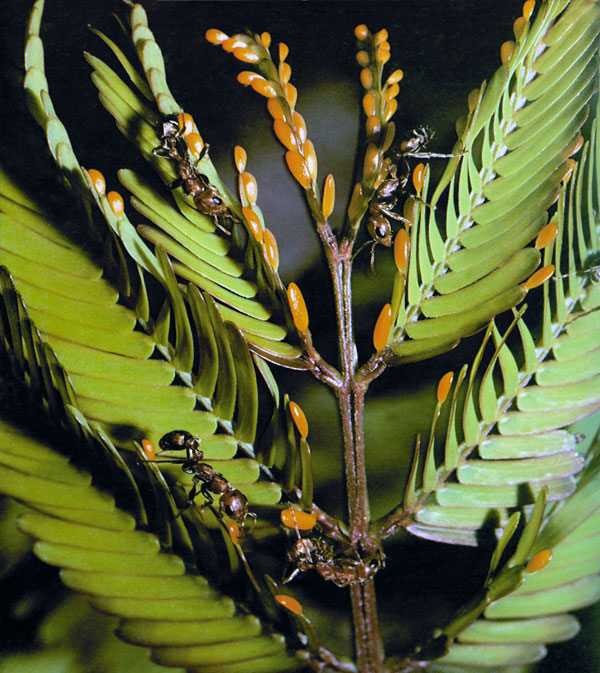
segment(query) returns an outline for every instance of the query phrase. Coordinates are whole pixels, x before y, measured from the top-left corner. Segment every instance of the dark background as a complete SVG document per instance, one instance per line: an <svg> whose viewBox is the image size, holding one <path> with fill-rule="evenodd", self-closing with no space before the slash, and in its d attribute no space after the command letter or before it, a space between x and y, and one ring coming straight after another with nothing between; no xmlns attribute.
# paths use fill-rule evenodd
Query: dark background
<svg viewBox="0 0 600 673"><path fill-rule="evenodd" d="M240 143L248 151L248 170L257 177L260 207L279 244L282 280L299 282L311 310L311 323L322 342L317 344L326 354L331 344L328 286L315 236L295 182L285 168L281 146L273 137L264 99L236 82L236 73L250 68L204 40L205 30L214 26L229 34L246 30L271 32L274 47L281 40L289 46L292 81L299 93L297 108L306 119L309 137L317 148L320 181L331 171L336 176L336 221L341 222L351 187L357 143L362 140L361 99L364 92L358 83L354 26L365 22L373 32L386 27L393 53L386 70L404 69L395 121L399 132L426 123L437 132L430 146L433 151L449 151L455 141L455 120L466 113L467 94L492 75L499 64L500 43L512 37L512 23L521 12L522 0L402 0L382 2L315 1L231 2L152 0L142 3L149 13L150 26L164 54L169 84L175 99L192 114L211 150L211 156L230 187L234 189L233 146ZM117 188L116 169L130 167L150 175L146 166L116 129L112 120L99 103L81 52L86 49L120 70L105 46L85 28L88 22L114 38L119 32L111 12L127 17L127 7L119 1L75 2L71 0L47 0L42 28L50 90L57 113L66 126L81 164L102 170L111 189ZM52 196L53 183L48 181L46 147L41 131L31 123L22 99L23 39L30 3L22 0L4 0L0 8L1 70L0 130L3 161L35 189ZM355 286L359 345L368 339L375 318L389 290L390 254L377 251L377 278L369 272L367 251ZM599 611L586 610L580 615L587 628L575 641L550 648L550 655L536 669L542 673L595 672L591 646ZM407 369L405 375L416 384L438 375L422 366ZM305 391L307 410L328 402ZM313 444L328 431L311 423ZM282 388L302 386L291 374ZM366 433L378 434L375 409L371 426ZM427 547L435 555L436 545Z"/></svg>

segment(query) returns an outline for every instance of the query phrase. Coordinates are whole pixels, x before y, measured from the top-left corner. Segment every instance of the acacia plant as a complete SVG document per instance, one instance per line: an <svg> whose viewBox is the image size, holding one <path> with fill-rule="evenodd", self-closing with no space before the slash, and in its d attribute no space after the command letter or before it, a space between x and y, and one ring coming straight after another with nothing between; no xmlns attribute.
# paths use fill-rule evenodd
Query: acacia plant
<svg viewBox="0 0 600 673"><path fill-rule="evenodd" d="M223 183L209 157L218 141L169 90L165 62L142 6L134 3L120 39L92 29L119 69L86 52L101 103L170 192L143 172L122 168L116 177L82 165L53 104L40 33L44 0L35 1L27 30L24 85L30 111L44 132L65 188L45 201L4 174L1 186L1 318L3 355L11 393L0 428L0 491L27 506L17 526L36 540L33 551L44 563L61 568L61 581L111 620L84 614L95 630L93 653L78 651L74 634L85 610L74 595L54 611L38 634L38 648L7 658L38 669L62 661L62 671L124 670L152 671L164 666L207 673L259 673L308 670L366 673L396 672L524 671L544 657L546 644L573 638L580 626L570 612L600 598L597 433L600 403L598 229L600 144L596 129L600 4L591 0L525 1L511 40L502 43L500 68L468 96L468 113L456 123L457 139L445 158L432 158L425 144L429 129L397 130L394 120L403 70L388 68L394 37L358 24L355 33L364 114L352 189L342 219L331 215L342 199L334 175L321 176L307 124L298 110L289 49L266 32L229 35L206 24L206 39L243 64L237 80L263 97L288 168L307 204L331 280L331 316L303 299L301 279L284 285L278 273L278 246L261 210L247 152L236 145L237 195ZM386 436L393 445L370 455L364 399L371 383L381 377L396 382L417 363L442 362L438 388L400 403L390 393ZM316 470L312 470L308 419L335 427L326 404L307 402L307 414L283 389L299 377L314 378L335 395L341 434L339 463L334 431L312 435ZM364 310L357 330L352 272L358 269L382 299L362 341ZM371 515L368 483L383 483L390 470L395 484ZM415 434L401 428L424 404L430 419ZM116 620L126 647L100 634ZM337 354L319 335L335 323ZM336 481L334 464L342 464L344 483ZM175 439L189 448L186 463ZM344 512L335 504L345 492Z"/></svg>

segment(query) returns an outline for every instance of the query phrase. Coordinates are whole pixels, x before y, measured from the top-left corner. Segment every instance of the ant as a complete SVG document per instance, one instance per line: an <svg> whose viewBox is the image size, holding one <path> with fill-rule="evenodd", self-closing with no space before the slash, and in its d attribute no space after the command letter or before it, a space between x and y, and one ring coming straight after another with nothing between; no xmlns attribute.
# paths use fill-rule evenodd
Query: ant
<svg viewBox="0 0 600 673"><path fill-rule="evenodd" d="M192 163L188 159L188 149L183 135L185 126L181 127L177 116L167 116L162 121L157 131L161 144L152 151L156 156L165 157L176 161L179 178L172 182L169 188L174 189L181 185L185 194L193 197L194 204L198 210L212 217L215 225L227 235L231 234L230 230L224 226L220 218L225 217L233 219L219 191L211 184L206 176L197 172L196 166L205 156L209 148L208 144L204 145L196 162Z"/></svg>
<svg viewBox="0 0 600 673"><path fill-rule="evenodd" d="M407 186L411 170L406 158L419 158L423 159L440 158L448 158L461 155L424 152L420 151L429 141L433 137L433 133L426 125L409 131L400 142L397 148L392 149L389 156L384 159L383 168L385 177L376 190L369 206L368 212L367 229L371 239L371 269L375 274L374 265L375 247L379 244L390 247L392 243L392 225L389 218L406 223L410 227L410 221L392 210L397 206L398 196L407 192Z"/></svg>
<svg viewBox="0 0 600 673"><path fill-rule="evenodd" d="M234 488L222 474L216 472L211 465L201 462L204 456L200 448L201 440L187 431L175 430L164 435L158 442L162 452L186 450L186 458L166 459L156 462L167 462L180 464L184 473L193 475L193 485L187 496L187 502L183 510L192 505L198 493L198 486L201 482L200 492L207 501L201 508L211 506L214 502L213 494L220 496L218 516L228 515L237 525L243 526L247 517L251 517L253 521L252 531L256 523L256 514L248 511L248 499L242 492Z"/></svg>

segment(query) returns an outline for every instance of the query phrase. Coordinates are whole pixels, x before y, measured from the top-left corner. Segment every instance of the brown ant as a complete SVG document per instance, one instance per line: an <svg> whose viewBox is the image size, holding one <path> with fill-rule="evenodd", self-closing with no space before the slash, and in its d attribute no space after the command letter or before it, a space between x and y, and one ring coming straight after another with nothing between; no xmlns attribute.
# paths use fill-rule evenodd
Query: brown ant
<svg viewBox="0 0 600 673"><path fill-rule="evenodd" d="M185 127L181 128L178 116L167 116L161 123L157 131L161 144L152 151L156 156L165 157L176 161L179 178L172 182L169 188L174 189L181 185L185 194L192 197L195 205L198 210L212 217L216 226L226 234L230 236L230 229L223 225L222 218L233 219L219 191L211 184L206 176L197 172L196 166L204 157L209 149L209 145L204 145L195 164L188 160L188 149L183 135Z"/></svg>
<svg viewBox="0 0 600 673"><path fill-rule="evenodd" d="M159 441L159 445L162 451L178 451L182 450L186 452L186 458L176 459L165 459L156 462L165 462L181 464L182 471L193 476L193 485L187 496L187 502L183 510L192 505L198 494L198 485L202 484L199 489L207 502L201 508L211 506L214 502L213 494L220 496L218 516L226 515L238 525L243 526L247 517L251 517L253 521L252 531L256 523L256 514L248 511L248 499L242 492L234 488L222 474L216 472L211 465L201 462L204 456L200 448L201 440L187 431L175 430L164 435Z"/></svg>

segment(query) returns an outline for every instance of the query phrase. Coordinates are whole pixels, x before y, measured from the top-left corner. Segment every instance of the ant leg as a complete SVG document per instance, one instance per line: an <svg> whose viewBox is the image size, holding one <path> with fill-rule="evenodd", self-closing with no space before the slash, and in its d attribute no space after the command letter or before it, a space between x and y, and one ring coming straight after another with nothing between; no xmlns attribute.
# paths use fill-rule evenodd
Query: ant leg
<svg viewBox="0 0 600 673"><path fill-rule="evenodd" d="M466 152L457 153L453 154L435 153L425 152L414 152L412 153L406 153L402 155L406 157L426 159L437 158L451 158L465 156Z"/></svg>
<svg viewBox="0 0 600 673"><path fill-rule="evenodd" d="M167 187L171 190L173 190L182 185L184 181L183 180L182 178L179 178L175 180Z"/></svg>
<svg viewBox="0 0 600 673"><path fill-rule="evenodd" d="M209 150L210 145L205 143L198 157L194 163L196 165L205 157Z"/></svg>
<svg viewBox="0 0 600 673"><path fill-rule="evenodd" d="M373 241L371 245L370 258L370 266L372 273L374 276L378 276L375 266L375 251L377 243L376 241Z"/></svg>
<svg viewBox="0 0 600 673"><path fill-rule="evenodd" d="M248 533L248 535L251 535L254 530L256 526L257 521L257 517L256 513L251 512L247 512L247 517L251 517L253 520L252 527ZM245 530L245 524L246 520L245 519L242 525Z"/></svg>

